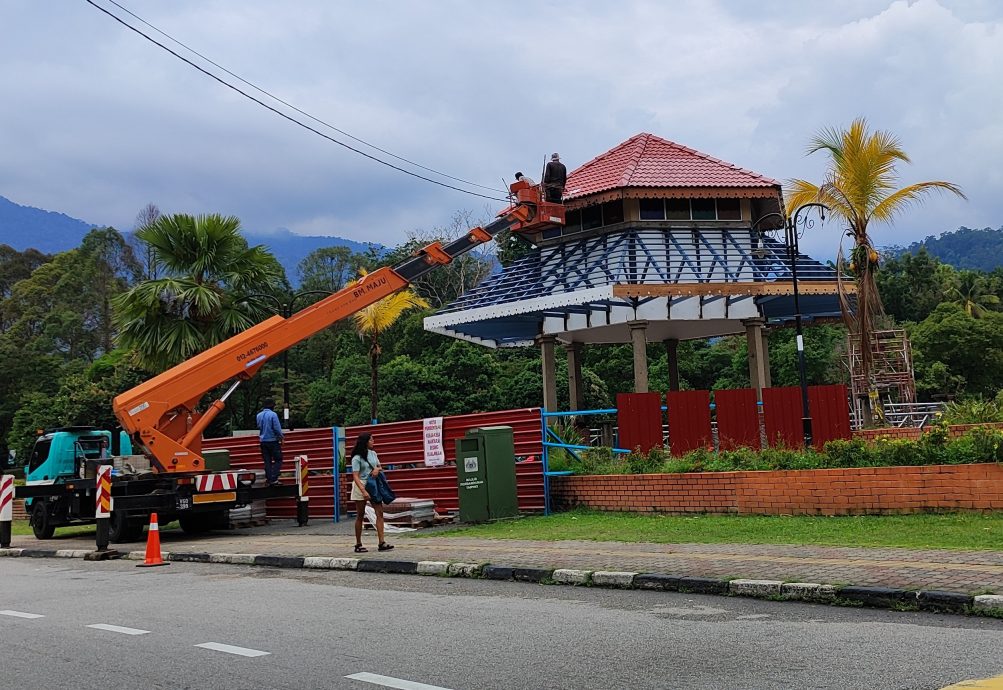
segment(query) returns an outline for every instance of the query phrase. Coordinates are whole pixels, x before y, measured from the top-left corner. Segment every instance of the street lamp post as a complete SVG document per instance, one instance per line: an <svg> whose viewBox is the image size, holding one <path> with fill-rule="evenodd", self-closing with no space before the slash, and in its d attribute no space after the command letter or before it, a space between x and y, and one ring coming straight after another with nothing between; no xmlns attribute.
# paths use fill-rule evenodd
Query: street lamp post
<svg viewBox="0 0 1003 690"><path fill-rule="evenodd" d="M282 301L273 295L261 294L249 295L247 299L258 298L271 299L278 309L276 313L280 313L284 319L288 319L292 314L293 306L297 299L310 295L328 296L334 293L327 291L303 291L292 295L288 300ZM290 401L289 380L288 347L283 353L283 420L286 428L290 430Z"/></svg>
<svg viewBox="0 0 1003 690"><path fill-rule="evenodd" d="M802 421L804 446L808 449L812 444L813 433L808 394L804 345L802 326L802 315L800 307L797 268L799 253L799 244L798 227L799 223L804 223L810 228L814 223L806 217L804 221L799 221L801 212L816 206L819 210L820 216L824 222L827 207L822 203L807 203L798 207L792 216L788 217L786 225L786 242L791 269L795 317L797 355L802 402Z"/></svg>
<svg viewBox="0 0 1003 690"><path fill-rule="evenodd" d="M771 216L776 216L784 219L785 245L790 266L795 316L796 343L799 378L802 402L802 420L803 442L806 448L812 445L813 433L809 402L804 344L797 269L799 250L798 225L812 227L814 222L808 218L800 219L801 213L807 209L817 207L823 222L827 208L823 203L805 203L798 207L791 216L786 217L779 213L770 213L756 220L752 225L753 229L762 221Z"/></svg>

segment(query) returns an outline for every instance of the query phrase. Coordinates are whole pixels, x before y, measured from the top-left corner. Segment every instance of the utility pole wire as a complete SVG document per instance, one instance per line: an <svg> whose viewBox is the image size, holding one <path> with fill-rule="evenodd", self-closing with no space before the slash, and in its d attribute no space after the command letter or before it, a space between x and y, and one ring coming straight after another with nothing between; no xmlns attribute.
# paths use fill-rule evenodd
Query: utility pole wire
<svg viewBox="0 0 1003 690"><path fill-rule="evenodd" d="M168 47L154 38L128 23L105 8L99 5L93 0L83 0L130 30L138 34L205 75L263 107L285 119L317 135L349 150L367 158L390 168L411 176L440 186L474 196L492 200L506 202L507 198L495 197L468 190L424 176L388 162L343 142L281 111L269 104L250 94L209 71ZM376 147L366 144L375 149ZM486 187L486 189L493 189L492 188ZM435 173L441 175L443 173ZM465 182L463 182L467 184L473 184ZM268 93L263 91L261 93Z"/></svg>

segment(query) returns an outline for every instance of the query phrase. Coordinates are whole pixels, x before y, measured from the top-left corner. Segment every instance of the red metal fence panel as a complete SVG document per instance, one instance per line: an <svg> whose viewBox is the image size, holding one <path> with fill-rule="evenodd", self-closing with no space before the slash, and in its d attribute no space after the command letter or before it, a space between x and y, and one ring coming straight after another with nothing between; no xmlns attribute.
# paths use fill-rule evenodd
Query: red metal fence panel
<svg viewBox="0 0 1003 690"><path fill-rule="evenodd" d="M814 386L809 386L809 403L812 420L812 429L813 445L820 450L826 442L831 440L851 438L851 433L847 387L841 383L836 385Z"/></svg>
<svg viewBox="0 0 1003 690"><path fill-rule="evenodd" d="M632 451L638 448L645 453L652 448L663 445L661 399L660 393L650 392L648 393L617 393L617 421L619 433L618 446Z"/></svg>
<svg viewBox="0 0 1003 690"><path fill-rule="evenodd" d="M803 436L802 411L801 389L797 387L776 387L763 389L763 411L766 433L767 445L772 447L802 448L804 443Z"/></svg>
<svg viewBox="0 0 1003 690"><path fill-rule="evenodd" d="M345 431L345 447L348 452L361 432L374 433L382 465L397 468L387 471L387 477L399 497L433 500L439 513L459 510L455 460L455 440L465 435L467 429L485 426L513 426L516 455L535 456L538 461L517 463L517 493L521 511L542 511L544 507L544 487L542 469L542 428L540 411L537 407L512 410L445 417L443 421L443 438L447 463L444 467L431 468L423 466L423 423L421 419L368 426L349 427ZM333 429L299 429L286 433L283 445L284 471L292 471L292 458L301 454L308 455L312 471L334 471ZM246 436L204 439L203 449L229 449L232 468L263 470L257 434ZM328 476L311 477L310 517L331 519L333 515L333 479ZM295 517L295 507L291 499L269 501L268 512L269 517ZM350 481L341 476L342 508L346 508Z"/></svg>
<svg viewBox="0 0 1003 690"><path fill-rule="evenodd" d="M719 446L720 450L730 450L741 447L757 449L761 448L760 429L760 418L756 390L752 388L716 390L714 394Z"/></svg>
<svg viewBox="0 0 1003 690"><path fill-rule="evenodd" d="M710 391L698 390L696 391L671 391L666 394L666 403L668 415L669 443L672 455L680 456L692 450L713 444L710 410Z"/></svg>

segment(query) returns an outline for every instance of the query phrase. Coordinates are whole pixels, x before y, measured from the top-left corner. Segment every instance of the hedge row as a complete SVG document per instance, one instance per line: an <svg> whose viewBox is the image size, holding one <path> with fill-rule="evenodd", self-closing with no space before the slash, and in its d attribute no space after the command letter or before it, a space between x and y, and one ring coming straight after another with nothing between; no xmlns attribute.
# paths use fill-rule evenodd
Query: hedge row
<svg viewBox="0 0 1003 690"><path fill-rule="evenodd" d="M562 453L553 453L549 464L552 471L571 470L578 474L623 474L812 469L949 464L962 464L1003 461L1003 431L989 428L977 428L958 438L950 439L946 426L938 426L928 431L918 440L881 439L873 442L858 440L840 440L827 442L821 452L809 449L774 448L759 450L744 448L729 451L697 450L678 458L670 456L666 450L656 447L647 453L614 454L609 448L597 448L580 452L578 460Z"/></svg>

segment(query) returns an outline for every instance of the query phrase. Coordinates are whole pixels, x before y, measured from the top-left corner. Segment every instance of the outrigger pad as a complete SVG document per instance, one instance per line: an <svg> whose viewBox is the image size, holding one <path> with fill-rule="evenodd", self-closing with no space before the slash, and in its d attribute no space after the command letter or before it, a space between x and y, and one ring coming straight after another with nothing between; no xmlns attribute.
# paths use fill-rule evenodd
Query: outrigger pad
<svg viewBox="0 0 1003 690"><path fill-rule="evenodd" d="M95 550L85 555L83 560L92 561L100 561L118 559L122 558L121 552L114 550L109 550L99 551Z"/></svg>

